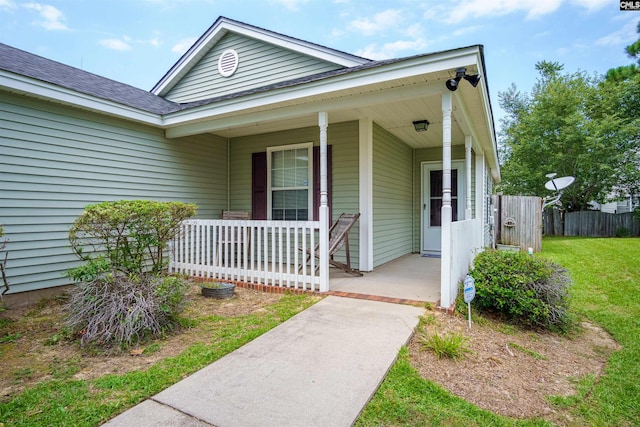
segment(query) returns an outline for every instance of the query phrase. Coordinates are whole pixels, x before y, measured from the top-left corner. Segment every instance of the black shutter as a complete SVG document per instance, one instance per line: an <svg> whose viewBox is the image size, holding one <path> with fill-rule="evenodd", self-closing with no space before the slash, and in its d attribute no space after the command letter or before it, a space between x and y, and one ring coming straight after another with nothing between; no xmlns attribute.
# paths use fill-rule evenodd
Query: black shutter
<svg viewBox="0 0 640 427"><path fill-rule="evenodd" d="M313 183L314 187L313 192L313 220L318 221L319 219L320 195L320 146L313 146ZM327 145L327 185L328 195L329 217L329 222L331 225L332 221L331 207L332 205L332 154L331 145Z"/></svg>
<svg viewBox="0 0 640 427"><path fill-rule="evenodd" d="M267 182L267 152L261 152L252 154L252 218L256 220L262 220L267 219L267 199L268 195ZM320 194L320 147L316 146L313 149L313 210L313 216L312 220L319 220ZM330 144L327 147L327 183L328 191L329 221L331 224L332 220L331 206L332 204L332 150Z"/></svg>
<svg viewBox="0 0 640 427"><path fill-rule="evenodd" d="M255 220L267 220L267 199L268 195L267 190L267 152L252 153L252 218Z"/></svg>

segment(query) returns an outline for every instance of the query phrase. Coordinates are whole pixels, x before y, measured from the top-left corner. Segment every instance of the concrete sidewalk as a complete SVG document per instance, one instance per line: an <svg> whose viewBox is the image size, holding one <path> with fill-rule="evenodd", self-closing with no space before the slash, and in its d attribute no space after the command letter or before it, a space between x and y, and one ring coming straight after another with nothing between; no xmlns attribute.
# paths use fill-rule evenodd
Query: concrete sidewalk
<svg viewBox="0 0 640 427"><path fill-rule="evenodd" d="M330 296L251 342L105 424L109 426L211 426L222 427L243 426L350 426L376 390L394 361L401 346L407 342L424 310L417 307Z"/></svg>

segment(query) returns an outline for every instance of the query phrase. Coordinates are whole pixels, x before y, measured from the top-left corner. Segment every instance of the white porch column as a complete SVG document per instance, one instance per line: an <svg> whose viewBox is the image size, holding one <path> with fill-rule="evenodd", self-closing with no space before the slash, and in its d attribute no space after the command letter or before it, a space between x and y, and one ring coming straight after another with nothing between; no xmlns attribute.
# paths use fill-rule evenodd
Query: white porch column
<svg viewBox="0 0 640 427"><path fill-rule="evenodd" d="M320 197L319 218L320 222L319 243L319 265L320 283L319 288L320 292L325 292L329 291L329 266L328 259L329 223L328 191L327 180L327 138L328 116L327 112L319 112L320 142Z"/></svg>
<svg viewBox="0 0 640 427"><path fill-rule="evenodd" d="M359 119L359 210L361 214L359 221L359 271L373 271L373 175L372 171L373 163L373 123L371 119L365 118Z"/></svg>
<svg viewBox="0 0 640 427"><path fill-rule="evenodd" d="M441 218L441 307L446 308L450 307L456 297L451 292L451 227L452 217L451 194L451 138L452 116L452 96L451 92L442 92L442 99L443 127L443 173L443 188Z"/></svg>
<svg viewBox="0 0 640 427"><path fill-rule="evenodd" d="M465 154L466 186L466 201L465 216L465 220L472 220L472 192L471 157L472 139L471 135L465 135Z"/></svg>
<svg viewBox="0 0 640 427"><path fill-rule="evenodd" d="M485 159L484 152L478 149L476 150L475 167L476 172L475 175L475 190L476 198L475 202L476 218L478 218L480 226L478 232L476 248L481 248L490 243L484 241L485 224L490 221L485 214L488 209L485 205L486 201L485 179L484 172L484 163Z"/></svg>

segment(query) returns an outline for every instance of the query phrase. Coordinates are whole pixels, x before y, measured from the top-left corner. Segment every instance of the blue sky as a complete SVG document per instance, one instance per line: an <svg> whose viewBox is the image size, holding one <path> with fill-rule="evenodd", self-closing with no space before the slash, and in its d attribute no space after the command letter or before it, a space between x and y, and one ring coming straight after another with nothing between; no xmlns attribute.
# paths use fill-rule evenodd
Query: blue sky
<svg viewBox="0 0 640 427"><path fill-rule="evenodd" d="M0 0L0 42L73 66L144 89L149 90L179 58L184 51L221 15L250 24L372 59L401 57L478 44L484 44L488 79L496 123L503 114L498 105L498 93L505 90L513 83L522 91L530 91L536 79L535 63L541 59L563 63L566 71L584 70L593 73L604 73L610 68L632 62L624 53L624 47L637 39L636 26L640 18L640 12L620 11L618 0L460 0L456 1L372 0L50 0L34 1Z"/></svg>

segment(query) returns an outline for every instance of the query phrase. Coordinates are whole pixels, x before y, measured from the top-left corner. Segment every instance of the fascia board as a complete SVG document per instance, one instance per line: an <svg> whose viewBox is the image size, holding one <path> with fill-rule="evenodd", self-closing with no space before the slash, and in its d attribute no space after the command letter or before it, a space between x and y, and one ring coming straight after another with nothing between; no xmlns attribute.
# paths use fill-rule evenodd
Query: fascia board
<svg viewBox="0 0 640 427"><path fill-rule="evenodd" d="M418 75L432 73L464 66L475 65L478 57L471 52L465 52L453 51L427 57L418 58L388 65L337 76L301 85L218 102L164 115L164 125L168 127L180 125L190 122L199 121L270 105L275 105L324 94L411 77Z"/></svg>
<svg viewBox="0 0 640 427"><path fill-rule="evenodd" d="M364 64L371 61L364 58L360 58L349 54L297 39L240 23L231 23L225 22L224 27L231 31L269 43L311 56L346 67L351 67Z"/></svg>
<svg viewBox="0 0 640 427"><path fill-rule="evenodd" d="M4 71L0 71L0 88L12 92L76 107L81 109L94 111L105 114L150 125L162 126L162 118L160 115L96 97L78 92L48 83Z"/></svg>
<svg viewBox="0 0 640 427"><path fill-rule="evenodd" d="M172 88L176 81L187 73L227 32L233 32L321 59L347 67L357 66L369 62L369 60L326 48L259 28L222 18L208 30L190 50L193 50L181 58L174 68L150 91L157 95L164 95Z"/></svg>

